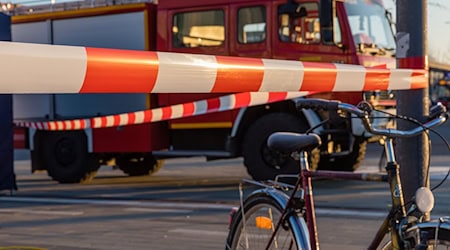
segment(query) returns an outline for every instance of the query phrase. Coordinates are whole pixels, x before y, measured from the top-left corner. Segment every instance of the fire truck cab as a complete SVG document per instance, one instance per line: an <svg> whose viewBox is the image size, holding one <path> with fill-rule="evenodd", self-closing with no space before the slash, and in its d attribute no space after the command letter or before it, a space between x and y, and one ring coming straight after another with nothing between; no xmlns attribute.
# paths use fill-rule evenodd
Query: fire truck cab
<svg viewBox="0 0 450 250"><path fill-rule="evenodd" d="M160 0L159 3L108 3L104 6L92 7L93 0L86 6L79 2L51 6L53 11L43 10L42 6L35 6L33 11L20 13L19 8L13 19L13 41L72 45L126 49L147 50L289 60L299 60L305 63L318 62L327 62L362 65L367 67L383 65L387 67L395 67L395 44L387 12L379 0L353 0L349 1L320 0ZM46 169L52 178L60 182L79 182L91 179L101 164L113 164L129 175L144 175L153 173L162 166L162 160L171 157L204 156L210 159L242 157L249 174L256 180L273 179L276 175L298 173L297 163L288 157L269 150L266 145L266 138L272 133L278 131L290 131L303 132L315 126L328 117L327 112L295 109L296 99L286 101L212 114L140 125L73 131L46 131L29 129L25 131L27 140L23 143L31 150L33 170ZM220 94L182 94L176 93L154 94L123 94L50 95L15 95L15 118L31 120L55 120L99 116L166 106L214 97ZM346 118L333 123L320 126L313 131L322 136L323 146L311 154L311 165L316 168L352 171L357 169L365 154L366 144L371 137L358 123ZM372 99L374 94L359 92L319 93L312 96L356 103L364 99ZM327 84L329 80L318 77L317 84ZM33 104L38 112L31 110Z"/></svg>

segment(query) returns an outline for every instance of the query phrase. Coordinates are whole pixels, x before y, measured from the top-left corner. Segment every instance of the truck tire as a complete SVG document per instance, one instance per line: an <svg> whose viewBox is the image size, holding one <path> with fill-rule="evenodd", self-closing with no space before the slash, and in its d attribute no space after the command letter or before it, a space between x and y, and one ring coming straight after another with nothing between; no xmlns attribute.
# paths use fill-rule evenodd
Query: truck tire
<svg viewBox="0 0 450 250"><path fill-rule="evenodd" d="M356 137L353 147L352 152L347 155L339 156L331 157L333 156L322 155L319 162L318 167L319 170L325 170L348 171L354 171L358 169L365 156L366 150L367 142L364 138L360 137Z"/></svg>
<svg viewBox="0 0 450 250"><path fill-rule="evenodd" d="M36 136L39 153L41 151L42 163L46 168L49 176L60 183L77 183L88 182L93 179L100 165L96 157L92 154L88 153L87 146L87 138L84 131L38 131Z"/></svg>
<svg viewBox="0 0 450 250"><path fill-rule="evenodd" d="M289 154L272 151L267 146L267 139L273 132L304 132L310 127L301 117L286 113L269 113L255 121L248 129L244 137L242 147L242 154L244 159L244 163L250 176L255 180L273 180L277 175L284 174L298 174L300 169L299 162L293 159ZM320 156L318 150L314 150L310 154L310 165L313 169L317 164ZM288 182L294 182L295 179L290 178L282 180Z"/></svg>
<svg viewBox="0 0 450 250"><path fill-rule="evenodd" d="M130 153L128 154L122 154L116 157L116 163L120 170L121 170L126 174L130 176L136 176L151 175L155 173L161 169L163 165L163 160L156 160L154 156L150 153Z"/></svg>

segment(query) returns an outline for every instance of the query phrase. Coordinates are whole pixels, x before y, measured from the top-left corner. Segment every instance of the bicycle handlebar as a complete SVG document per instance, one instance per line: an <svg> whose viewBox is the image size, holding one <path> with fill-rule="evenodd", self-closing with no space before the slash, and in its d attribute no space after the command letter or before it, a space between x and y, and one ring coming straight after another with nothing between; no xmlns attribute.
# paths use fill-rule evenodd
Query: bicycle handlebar
<svg viewBox="0 0 450 250"><path fill-rule="evenodd" d="M440 103L437 104L430 108L430 116L431 120L415 128L408 130L384 129L374 128L370 121L370 114L373 110L372 106L366 102L362 102L356 106L347 103L343 103L335 100L331 100L313 98L309 99L302 99L297 101L297 109L307 108L308 109L321 109L339 113L340 111L352 114L361 119L363 124L367 131L373 134L385 136L393 138L394 137L410 137L417 136L425 130L442 124L447 120L448 116L446 108Z"/></svg>

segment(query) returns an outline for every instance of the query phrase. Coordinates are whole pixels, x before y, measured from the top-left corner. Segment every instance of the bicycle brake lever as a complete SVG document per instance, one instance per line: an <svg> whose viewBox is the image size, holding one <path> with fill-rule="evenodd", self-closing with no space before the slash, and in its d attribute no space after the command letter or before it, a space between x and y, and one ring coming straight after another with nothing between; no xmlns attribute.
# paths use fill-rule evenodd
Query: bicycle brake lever
<svg viewBox="0 0 450 250"><path fill-rule="evenodd" d="M441 103L439 101L437 104L430 108L428 119L430 120L434 119L438 117L442 114L445 114L447 111L446 107Z"/></svg>
<svg viewBox="0 0 450 250"><path fill-rule="evenodd" d="M367 101L364 101L360 102L357 106L357 108L363 111L369 115L371 114L373 110L373 106L368 102Z"/></svg>

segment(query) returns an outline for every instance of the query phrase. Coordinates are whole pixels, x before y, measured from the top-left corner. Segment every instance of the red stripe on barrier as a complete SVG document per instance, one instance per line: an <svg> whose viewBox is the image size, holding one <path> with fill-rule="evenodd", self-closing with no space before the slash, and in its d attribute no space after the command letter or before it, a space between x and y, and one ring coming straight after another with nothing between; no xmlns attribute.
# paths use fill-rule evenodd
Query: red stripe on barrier
<svg viewBox="0 0 450 250"><path fill-rule="evenodd" d="M115 115L114 114L113 119L114 126L119 126L120 125L121 117L117 115Z"/></svg>
<svg viewBox="0 0 450 250"><path fill-rule="evenodd" d="M220 104L220 100L219 98L216 98L212 99L208 99L207 102L207 109L212 111L216 111L219 110Z"/></svg>
<svg viewBox="0 0 450 250"><path fill-rule="evenodd" d="M107 124L107 120L106 116L102 116L104 117L100 117L101 122L101 126L105 126Z"/></svg>
<svg viewBox="0 0 450 250"><path fill-rule="evenodd" d="M148 122L151 122L153 118L154 115L153 110L146 110L144 113L144 120Z"/></svg>
<svg viewBox="0 0 450 250"><path fill-rule="evenodd" d="M129 113L128 116L128 124L134 124L136 120L136 117L135 113Z"/></svg>
<svg viewBox="0 0 450 250"><path fill-rule="evenodd" d="M217 64L217 74L215 84L211 92L234 92L236 89L236 84L239 83L242 92L247 91L257 91L261 86L264 74L264 67L262 59L250 58L239 58L220 56L216 56Z"/></svg>
<svg viewBox="0 0 450 250"><path fill-rule="evenodd" d="M193 114L195 110L195 106L194 103L190 102L192 103L189 103L183 104L183 117L194 115Z"/></svg>
<svg viewBox="0 0 450 250"><path fill-rule="evenodd" d="M365 82L364 85L363 89L364 91L369 90L383 90L388 89L389 85L390 75L390 71L384 69L370 68L366 68Z"/></svg>
<svg viewBox="0 0 450 250"><path fill-rule="evenodd" d="M428 72L425 70L421 71L423 72L419 72L416 70L412 72L411 79L411 84L410 88L412 89L427 88L429 84L428 79Z"/></svg>
<svg viewBox="0 0 450 250"><path fill-rule="evenodd" d="M80 89L80 93L90 93L111 92L121 93L152 92L157 78L159 61L156 52L131 51L108 49L86 48L87 58L87 65L86 74L82 88Z"/></svg>
<svg viewBox="0 0 450 250"><path fill-rule="evenodd" d="M335 65L330 63L322 63L306 62L302 62L304 67L304 71L303 82L300 89L301 91L305 90L306 91L332 91L335 85L337 74L337 70Z"/></svg>
<svg viewBox="0 0 450 250"><path fill-rule="evenodd" d="M269 92L269 95L268 102L279 101L277 100L282 100L286 99L287 93L288 92Z"/></svg>
<svg viewBox="0 0 450 250"><path fill-rule="evenodd" d="M170 107L166 107L162 108L162 115L161 120L169 120L172 116L172 106L168 106Z"/></svg>
<svg viewBox="0 0 450 250"><path fill-rule="evenodd" d="M245 107L249 105L251 101L251 94L248 92L244 92L246 93L240 93L235 95L235 106L236 108Z"/></svg>

